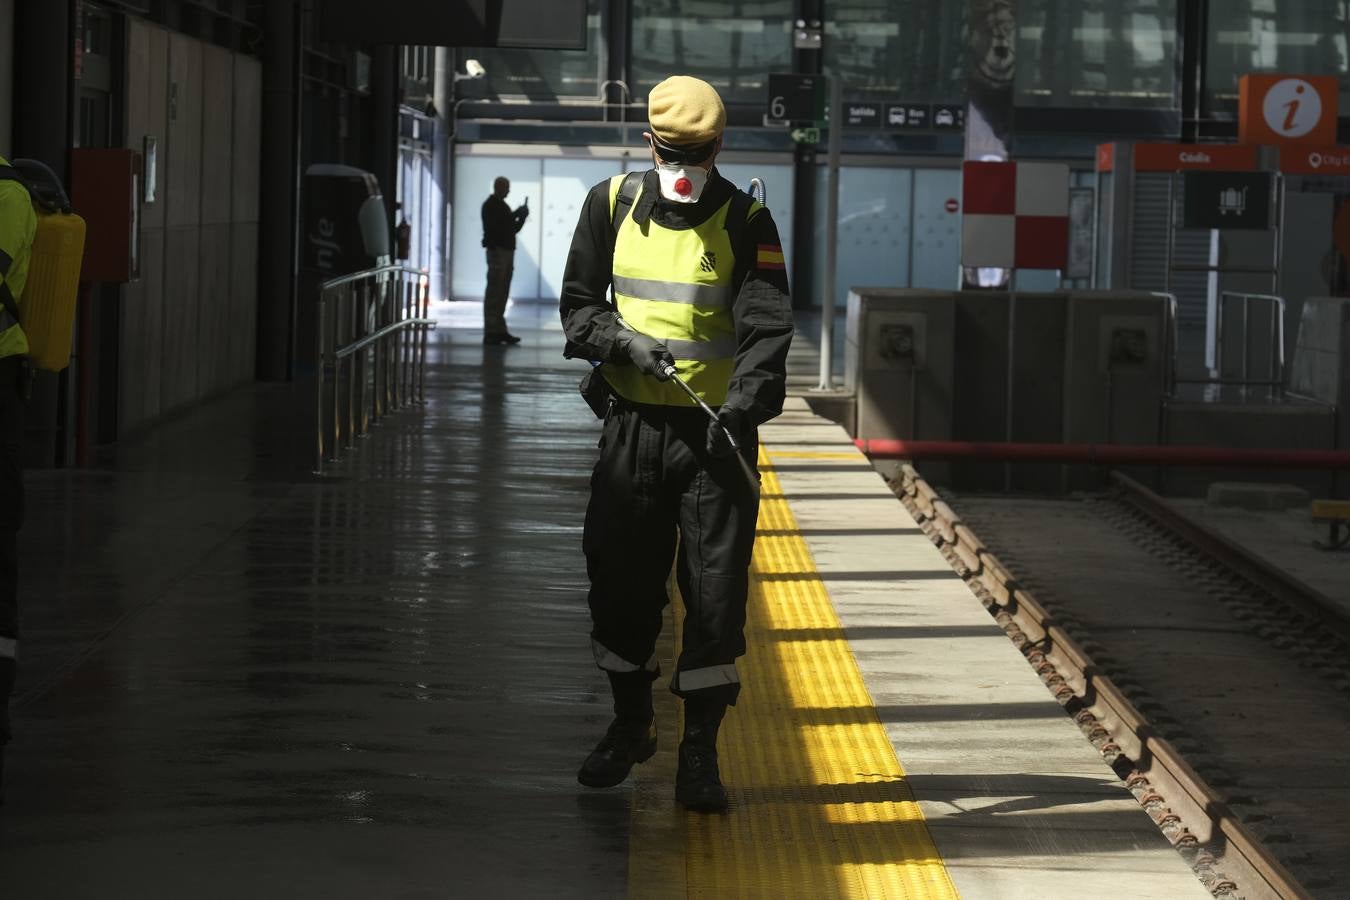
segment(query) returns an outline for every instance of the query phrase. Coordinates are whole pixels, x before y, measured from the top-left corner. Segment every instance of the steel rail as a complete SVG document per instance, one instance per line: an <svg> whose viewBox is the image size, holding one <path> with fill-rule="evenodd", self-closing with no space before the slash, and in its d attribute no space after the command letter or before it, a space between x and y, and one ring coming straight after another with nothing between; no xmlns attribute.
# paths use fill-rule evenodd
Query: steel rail
<svg viewBox="0 0 1350 900"><path fill-rule="evenodd" d="M1324 594L1205 525L1188 517L1174 505L1137 481L1119 472L1112 472L1110 478L1124 500L1160 527L1187 542L1199 551L1299 613L1315 620L1350 645L1350 613Z"/></svg>
<svg viewBox="0 0 1350 900"><path fill-rule="evenodd" d="M344 359L358 352L392 334L407 328L415 326L425 326L432 329L436 327L438 320L429 318L411 318L386 326L364 338L336 350L330 355L336 360Z"/></svg>
<svg viewBox="0 0 1350 900"><path fill-rule="evenodd" d="M1021 632L1014 640L1063 705L1082 708L1110 738L1102 751L1118 750L1134 769L1131 773L1116 772L1132 784L1148 785L1139 800L1176 846L1196 842L1222 865L1223 877L1207 885L1215 894L1294 900L1313 897L1237 818L1219 793L1207 784L1157 730L1074 638L1014 576L911 465L904 464L895 490L938 547L949 549L965 570L960 575L979 584L991 598L991 612L1009 632Z"/></svg>

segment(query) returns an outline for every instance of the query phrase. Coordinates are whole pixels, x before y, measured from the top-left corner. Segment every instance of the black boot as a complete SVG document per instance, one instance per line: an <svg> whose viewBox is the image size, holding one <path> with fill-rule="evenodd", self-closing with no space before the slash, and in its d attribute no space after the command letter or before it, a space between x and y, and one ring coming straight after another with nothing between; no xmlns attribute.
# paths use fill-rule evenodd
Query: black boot
<svg viewBox="0 0 1350 900"><path fill-rule="evenodd" d="M720 780L716 743L719 728L726 709L726 704L688 698L685 703L685 723L684 736L679 748L675 795L678 802L690 810L705 812L724 812L728 805L727 794Z"/></svg>
<svg viewBox="0 0 1350 900"><path fill-rule="evenodd" d="M656 751L657 739L652 701L652 681L649 673L641 671L632 673L608 673L614 700L615 717L606 734L584 762L578 774L578 781L585 786L601 788L618 785L626 779L634 765L650 759Z"/></svg>

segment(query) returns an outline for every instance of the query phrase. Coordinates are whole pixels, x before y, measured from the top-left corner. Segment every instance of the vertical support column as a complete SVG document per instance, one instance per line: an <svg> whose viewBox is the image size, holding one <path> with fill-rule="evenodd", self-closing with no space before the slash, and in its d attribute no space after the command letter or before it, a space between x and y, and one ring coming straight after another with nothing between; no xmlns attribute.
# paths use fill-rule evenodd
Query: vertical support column
<svg viewBox="0 0 1350 900"><path fill-rule="evenodd" d="M13 64L7 63L0 66L0 157L12 158L13 81L14 77ZM15 0L0 0L0 60L12 61L14 57L15 13Z"/></svg>
<svg viewBox="0 0 1350 900"><path fill-rule="evenodd" d="M1178 10L1177 34L1179 51L1176 56L1177 79L1181 89L1181 108L1182 112L1181 139L1184 143L1200 141L1200 121L1205 111L1207 43L1208 33L1208 0L1181 0Z"/></svg>
<svg viewBox="0 0 1350 900"><path fill-rule="evenodd" d="M1010 160L1013 132L1014 104L1014 84L1016 69L1016 0L965 0L967 7L968 34L966 50L966 62L968 103L965 138L965 160ZM1013 270L963 268L963 288L1011 288Z"/></svg>
<svg viewBox="0 0 1350 900"><path fill-rule="evenodd" d="M968 104L965 141L965 158L969 160L1005 160L1010 158L1013 129L1014 99L1014 81L1016 69L1016 15L1015 0L966 0L969 27L966 60Z"/></svg>
<svg viewBox="0 0 1350 900"><path fill-rule="evenodd" d="M792 236L794 251L791 262L790 283L794 309L809 309L812 305L815 265L815 225L818 219L815 182L817 159L816 147L799 143L794 149L793 179L794 183L794 220L790 223L778 223L780 229L789 229ZM823 52L818 49L793 49L793 73L819 75L823 70ZM823 0L797 0L794 4L794 24L800 20L809 26L813 22L823 22L825 13Z"/></svg>
<svg viewBox="0 0 1350 900"><path fill-rule="evenodd" d="M398 159L400 71L399 62L399 46L383 45L374 49L372 59L372 75L371 82L373 118L371 171L378 179L385 203L388 223L391 233L394 223L394 209Z"/></svg>
<svg viewBox="0 0 1350 900"><path fill-rule="evenodd" d="M820 377L818 389L822 391L833 391L833 347L837 281L838 204L841 146L845 118L842 99L843 88L841 75L836 71L829 76L830 93L828 146L829 150L825 219L826 223L826 236L824 282L822 296L820 354Z"/></svg>
<svg viewBox="0 0 1350 900"><path fill-rule="evenodd" d="M431 192L432 209L423 213L432 216L429 289L432 298L439 300L449 299L448 236L450 232L450 195L451 142L449 135L450 116L454 102L454 62L453 51L444 47L436 47L435 54L433 100L436 116L432 161L433 188Z"/></svg>
<svg viewBox="0 0 1350 900"><path fill-rule="evenodd" d="M13 71L13 157L38 159L50 166L68 188L70 181L70 151L74 143L74 0L15 0L12 56L0 57ZM27 414L24 456L29 467L49 467L69 462L73 449L71 403L62 403L63 376L38 372ZM65 446L58 448L58 434L65 432ZM66 427L61 427L61 410L66 408ZM73 393L66 391L67 399L73 399Z"/></svg>
<svg viewBox="0 0 1350 900"><path fill-rule="evenodd" d="M256 374L261 381L286 381L293 375L290 350L296 298L296 238L299 219L300 113L301 36L295 0L274 0L265 5L263 29L266 48L263 65L260 165L260 230Z"/></svg>

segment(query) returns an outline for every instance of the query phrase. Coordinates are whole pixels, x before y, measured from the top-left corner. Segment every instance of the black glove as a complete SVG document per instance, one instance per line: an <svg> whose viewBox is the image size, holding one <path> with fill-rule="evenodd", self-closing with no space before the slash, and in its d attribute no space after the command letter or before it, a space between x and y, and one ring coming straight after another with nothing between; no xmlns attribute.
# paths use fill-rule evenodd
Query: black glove
<svg viewBox="0 0 1350 900"><path fill-rule="evenodd" d="M615 343L624 351L641 371L662 381L668 380L665 369L674 365L674 359L667 347L655 339L637 332L625 330L621 332Z"/></svg>
<svg viewBox="0 0 1350 900"><path fill-rule="evenodd" d="M738 448L745 448L747 435L750 430L744 411L725 407L718 411L718 423L709 422L706 439L706 450L712 457L721 458L730 456L737 451L731 445L727 436L728 431L734 438Z"/></svg>

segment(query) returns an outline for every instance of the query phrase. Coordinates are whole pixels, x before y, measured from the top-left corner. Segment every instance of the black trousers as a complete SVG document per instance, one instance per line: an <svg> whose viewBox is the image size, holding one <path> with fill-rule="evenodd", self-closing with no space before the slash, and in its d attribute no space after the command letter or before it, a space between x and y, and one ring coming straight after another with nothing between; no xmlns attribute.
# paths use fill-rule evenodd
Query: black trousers
<svg viewBox="0 0 1350 900"><path fill-rule="evenodd" d="M24 503L22 475L23 409L23 363L18 357L0 358L0 744L6 743L10 737L8 702L15 683L18 627L17 568L17 533L23 521Z"/></svg>
<svg viewBox="0 0 1350 900"><path fill-rule="evenodd" d="M745 650L744 632L750 563L759 502L756 440L747 440L741 457L713 458L704 451L708 419L698 409L620 406L605 421L585 524L583 543L591 585L589 603L593 621L592 644L598 666L610 672L648 672L653 679L659 674L653 657L668 602L667 581L673 561L686 610L682 650L670 688L677 694L734 704L740 685L734 662Z"/></svg>

